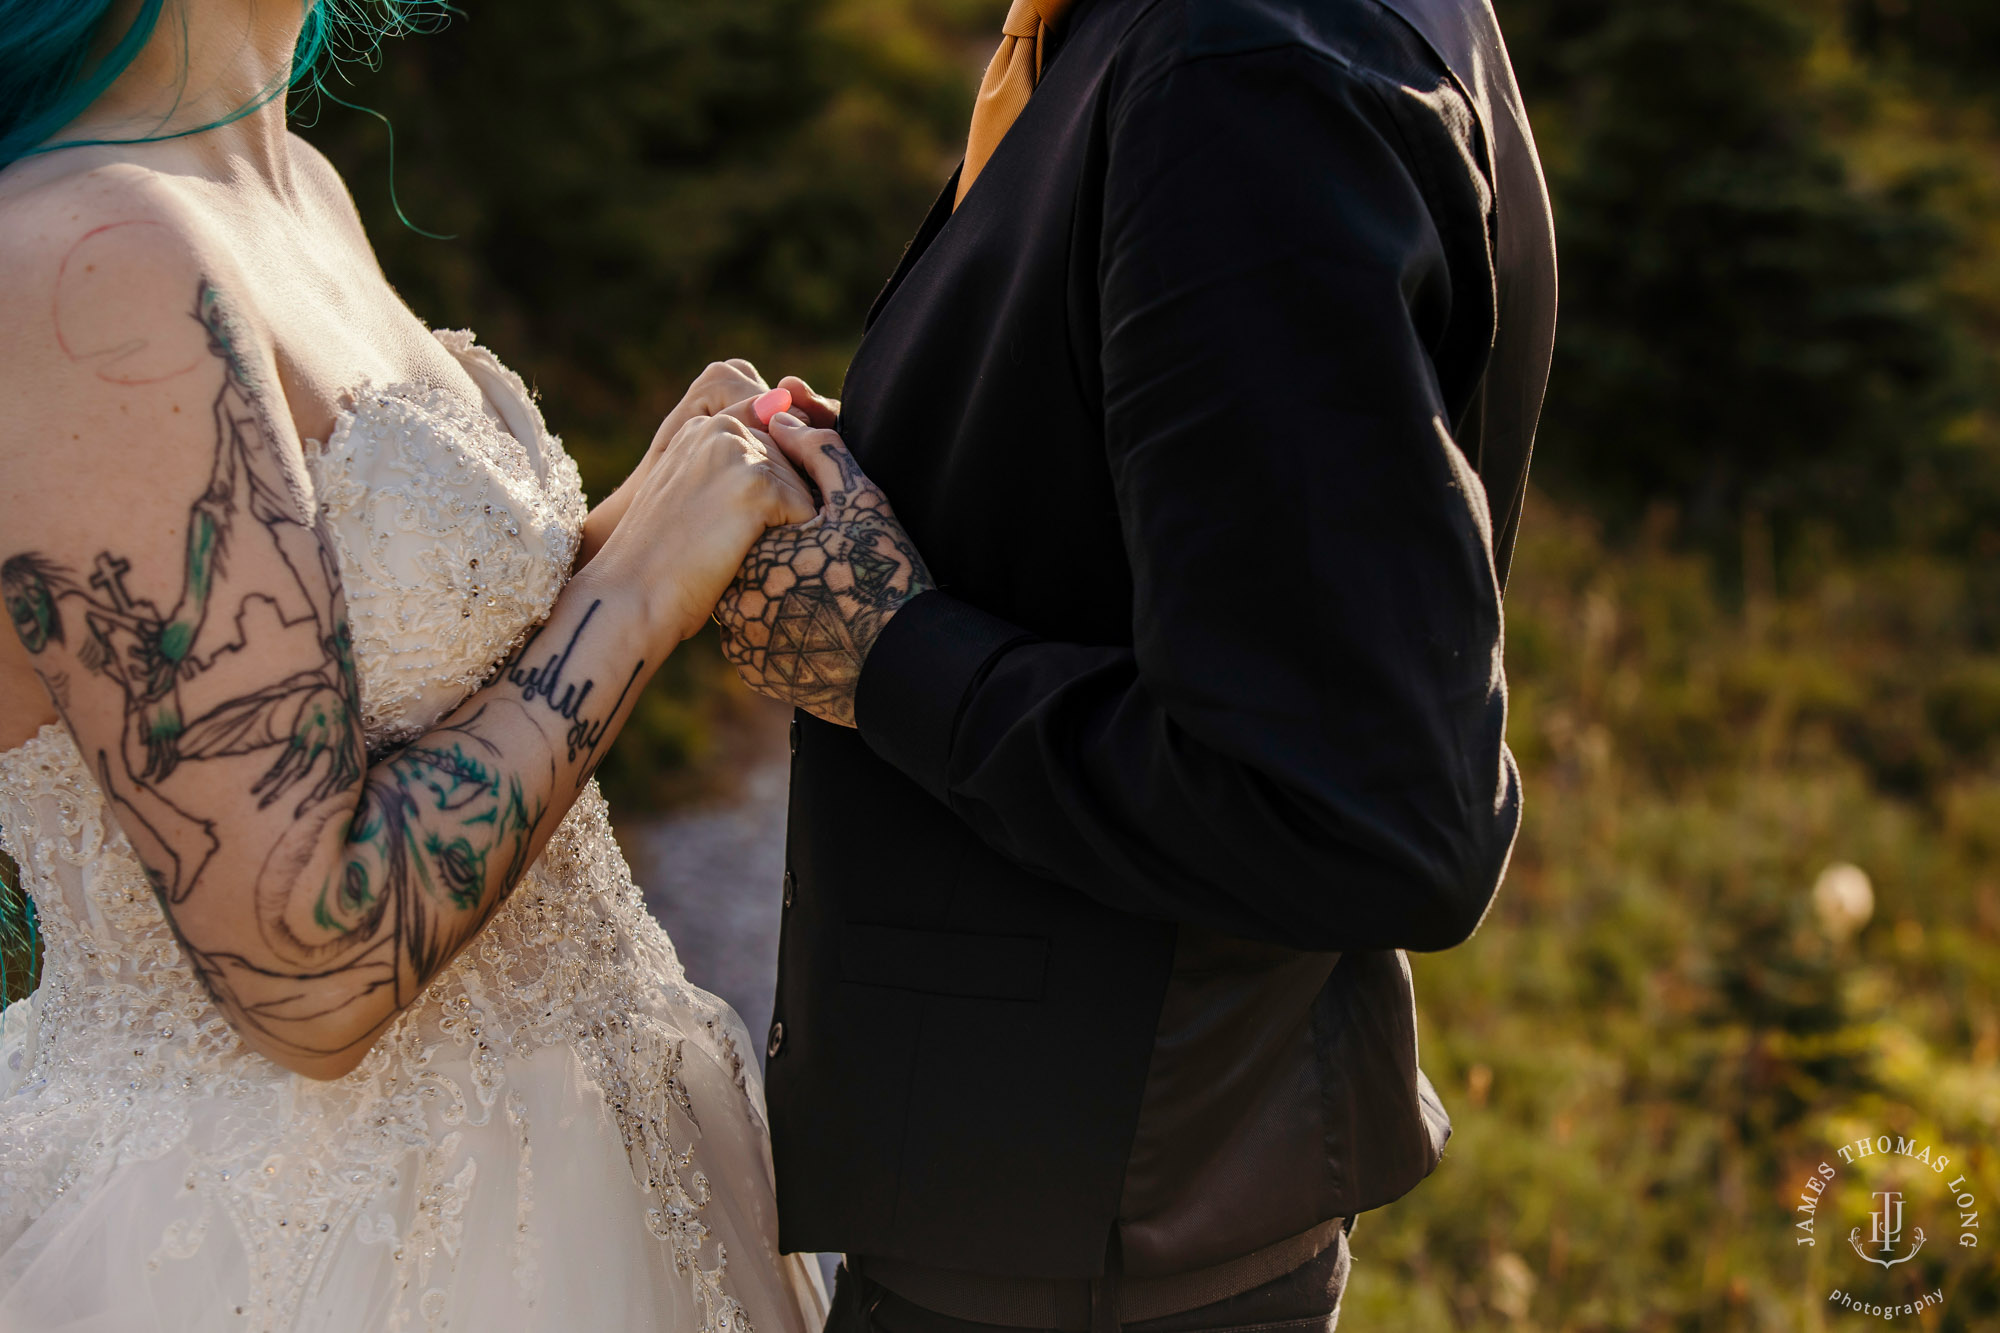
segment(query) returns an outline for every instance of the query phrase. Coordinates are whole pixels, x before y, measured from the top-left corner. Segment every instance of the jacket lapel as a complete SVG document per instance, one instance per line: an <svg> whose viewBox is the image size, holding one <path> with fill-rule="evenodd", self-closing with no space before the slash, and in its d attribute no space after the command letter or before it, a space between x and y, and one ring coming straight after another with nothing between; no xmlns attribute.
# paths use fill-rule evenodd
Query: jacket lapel
<svg viewBox="0 0 2000 1333"><path fill-rule="evenodd" d="M864 334L871 328L891 297L952 215L957 184L963 164L950 176L915 236L908 244L896 268L868 310L864 323Z"/></svg>

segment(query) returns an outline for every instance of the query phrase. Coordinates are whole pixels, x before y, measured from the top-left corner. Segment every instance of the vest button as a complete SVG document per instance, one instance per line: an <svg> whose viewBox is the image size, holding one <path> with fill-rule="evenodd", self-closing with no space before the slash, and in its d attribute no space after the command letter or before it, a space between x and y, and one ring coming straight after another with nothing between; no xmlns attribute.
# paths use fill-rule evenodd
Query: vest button
<svg viewBox="0 0 2000 1333"><path fill-rule="evenodd" d="M800 727L799 720L795 716L790 723L789 738L790 754L796 758L799 749Z"/></svg>
<svg viewBox="0 0 2000 1333"><path fill-rule="evenodd" d="M784 907L788 909L793 905L796 894L796 876L792 870L788 869L784 872L782 901Z"/></svg>
<svg viewBox="0 0 2000 1333"><path fill-rule="evenodd" d="M770 1029L767 1047L767 1057L776 1058L783 1047L785 1038L785 1029L782 1022L774 1022Z"/></svg>

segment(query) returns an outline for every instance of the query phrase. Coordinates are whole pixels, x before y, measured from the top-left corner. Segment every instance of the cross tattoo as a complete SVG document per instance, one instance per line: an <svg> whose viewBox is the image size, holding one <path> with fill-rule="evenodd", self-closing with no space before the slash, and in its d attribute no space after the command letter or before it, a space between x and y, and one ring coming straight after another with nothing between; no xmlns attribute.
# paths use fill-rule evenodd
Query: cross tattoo
<svg viewBox="0 0 2000 1333"><path fill-rule="evenodd" d="M119 614L129 616L132 612L132 603L123 585L123 578L130 568L128 560L115 557L106 552L100 552L96 559L90 582L92 587L102 590L110 599L114 608Z"/></svg>

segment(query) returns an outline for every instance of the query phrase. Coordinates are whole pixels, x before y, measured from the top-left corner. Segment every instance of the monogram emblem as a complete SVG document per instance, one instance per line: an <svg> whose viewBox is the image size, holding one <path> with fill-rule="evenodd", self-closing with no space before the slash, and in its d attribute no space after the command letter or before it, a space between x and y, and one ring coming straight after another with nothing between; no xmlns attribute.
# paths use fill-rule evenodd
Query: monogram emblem
<svg viewBox="0 0 2000 1333"><path fill-rule="evenodd" d="M1861 1238L1861 1229L1857 1226L1850 1232L1850 1243L1861 1258L1886 1269L1910 1260L1921 1250L1926 1238L1921 1227L1913 1228L1913 1242L1908 1252L1899 1256L1895 1254L1903 1232L1904 1199L1900 1191L1886 1190L1874 1192L1876 1207L1871 1213L1870 1235L1865 1248Z"/></svg>

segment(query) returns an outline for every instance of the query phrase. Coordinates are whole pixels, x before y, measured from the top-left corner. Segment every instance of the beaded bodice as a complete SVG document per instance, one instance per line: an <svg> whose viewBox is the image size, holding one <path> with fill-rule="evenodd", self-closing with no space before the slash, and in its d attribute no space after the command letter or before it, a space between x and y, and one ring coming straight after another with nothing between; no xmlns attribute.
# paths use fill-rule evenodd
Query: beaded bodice
<svg viewBox="0 0 2000 1333"><path fill-rule="evenodd" d="M154 1265L194 1251L212 1230L235 1231L251 1257L248 1327L281 1329L323 1276L330 1244L346 1235L387 1247L403 1274L409 1321L430 1311L472 1173L427 1178L458 1126L514 1125L526 1143L523 1103L509 1088L509 1064L559 1042L575 1049L622 1133L638 1184L652 1196L648 1220L692 1285L707 1328L744 1327L699 1219L709 1188L672 1128L693 1118L678 1071L691 1043L735 1072L745 1116L761 1114L726 1011L688 984L668 940L646 914L592 783L493 921L344 1079L321 1083L290 1074L244 1047L193 976L130 848L66 731L52 726L0 759L0 835L38 909L45 945L41 988L0 1027L0 1250L28 1219L46 1218L119 1163L187 1150L186 1213L160 1236ZM482 387L488 409L435 389L365 386L350 395L327 442L306 447L308 472L338 549L371 751L427 728L476 686L550 608L572 563L586 506L577 473L517 379L463 333L438 335ZM535 1259L526 1242L530 1154L520 1152L518 1280L531 1292ZM382 1202L398 1190L415 1203L395 1211Z"/></svg>

